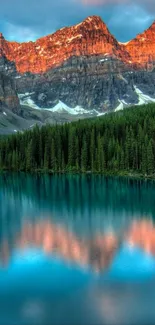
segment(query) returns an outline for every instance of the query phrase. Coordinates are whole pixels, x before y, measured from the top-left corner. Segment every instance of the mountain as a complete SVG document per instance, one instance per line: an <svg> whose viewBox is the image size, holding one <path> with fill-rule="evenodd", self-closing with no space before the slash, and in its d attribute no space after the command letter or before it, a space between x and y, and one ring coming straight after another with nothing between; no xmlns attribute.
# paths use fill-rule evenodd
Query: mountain
<svg viewBox="0 0 155 325"><path fill-rule="evenodd" d="M137 37L126 44L124 48L129 54L131 58L132 63L137 65L138 66L147 70L152 70L155 66L155 21L154 21L150 28L149 28L141 34L137 35Z"/></svg>
<svg viewBox="0 0 155 325"><path fill-rule="evenodd" d="M16 133L17 131L24 130L28 129L33 127L36 123L41 126L46 123L54 124L57 123L62 123L73 120L69 117L71 116L66 117L62 112L61 117L58 112L51 112L46 110L40 111L42 110L36 110L28 106L20 105L20 100L16 88L14 80L8 76L1 72L0 75L0 134ZM76 115L73 119L76 120Z"/></svg>
<svg viewBox="0 0 155 325"><path fill-rule="evenodd" d="M80 24L59 30L55 33L39 39L35 42L21 43L13 42L9 42L5 40L2 34L0 36L1 57L6 57L10 61L16 62L15 63L16 68L19 73L24 73L28 72L35 73L42 73L46 72L50 69L60 66L65 61L73 56L80 57L78 56L99 55L105 54L122 59L126 62L129 58L129 55L110 33L107 27L103 22L100 17L94 16L93 17L89 17Z"/></svg>
<svg viewBox="0 0 155 325"><path fill-rule="evenodd" d="M6 107L7 108L13 111L15 111L20 105L19 100L15 87L13 80L4 74L2 73L0 73L0 111L2 111L2 109Z"/></svg>
<svg viewBox="0 0 155 325"><path fill-rule="evenodd" d="M91 116L98 116L110 111L119 110L131 105L137 105L155 101L155 22L146 31L127 43L121 43L116 40L100 17L96 16L89 17L79 24L71 27L65 27L50 35L40 38L36 42L20 43L7 41L1 33L0 36L0 72L12 79L17 98L16 109L10 110L11 114L15 114L20 118L28 119L29 128L38 121L41 125L47 122L51 123L68 121Z"/></svg>

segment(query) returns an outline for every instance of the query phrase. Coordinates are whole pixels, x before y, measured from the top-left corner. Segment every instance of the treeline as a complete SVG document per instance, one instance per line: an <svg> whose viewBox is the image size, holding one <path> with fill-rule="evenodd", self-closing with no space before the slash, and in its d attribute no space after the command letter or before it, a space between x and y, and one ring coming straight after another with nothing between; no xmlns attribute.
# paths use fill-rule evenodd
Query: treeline
<svg viewBox="0 0 155 325"><path fill-rule="evenodd" d="M0 139L0 170L23 171L28 171L41 170L53 172L86 172L88 171L102 173L133 172L140 173L144 175L153 175L155 171L155 104L148 105L124 110L120 112L108 114L102 117L94 119L80 120L76 122L53 126L47 125L41 128L36 126L31 130L5 137Z"/></svg>

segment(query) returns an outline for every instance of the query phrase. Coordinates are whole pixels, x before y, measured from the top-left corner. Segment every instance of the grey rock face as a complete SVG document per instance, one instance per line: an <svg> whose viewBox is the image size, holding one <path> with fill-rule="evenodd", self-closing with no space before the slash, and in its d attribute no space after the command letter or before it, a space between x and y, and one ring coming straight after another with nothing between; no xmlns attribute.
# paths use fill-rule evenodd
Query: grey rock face
<svg viewBox="0 0 155 325"><path fill-rule="evenodd" d="M119 60L111 57L94 55L96 56L91 56L73 57L67 61L60 67L53 69L42 75L34 75L29 73L21 76L15 79L16 86L18 93L24 93L29 92L33 101L41 108L52 108L60 101L61 101L70 107L74 108L78 105L89 111L93 109L97 110L99 114L102 113L114 110L122 100L128 105L138 104L139 100L137 93L135 90L135 85L144 93L155 98L155 72L140 71L136 71Z"/></svg>
<svg viewBox="0 0 155 325"><path fill-rule="evenodd" d="M0 73L0 107L2 111L3 107L9 108L11 110L15 112L15 111L19 109L20 106L18 96L16 89L15 84L12 78L10 78L3 73Z"/></svg>
<svg viewBox="0 0 155 325"><path fill-rule="evenodd" d="M5 107L17 116L22 118L22 123L19 119L18 129L24 129L36 123L40 125L47 123L63 122L91 116L94 116L115 110L116 108L121 109L131 105L143 103L136 88L144 94L148 96L148 101L155 98L155 71L136 71L129 65L124 64L121 60L107 56L93 55L95 56L89 56L73 57L63 63L62 65L43 74L37 74L27 73L21 74L17 73L14 63L9 61L5 58L0 58L0 113L1 111L0 121L2 118L2 112ZM51 111L60 101L72 109L80 106L86 111L75 115L70 114L68 111ZM22 103L20 104L21 94L25 94L29 100L27 104ZM119 108L120 102L122 106ZM37 110L33 108L41 108Z"/></svg>

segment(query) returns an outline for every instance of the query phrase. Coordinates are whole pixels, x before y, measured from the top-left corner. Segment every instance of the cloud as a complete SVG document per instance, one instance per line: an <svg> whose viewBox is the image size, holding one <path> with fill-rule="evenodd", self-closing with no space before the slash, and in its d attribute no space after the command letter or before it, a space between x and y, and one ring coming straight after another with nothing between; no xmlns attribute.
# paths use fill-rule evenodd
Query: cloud
<svg viewBox="0 0 155 325"><path fill-rule="evenodd" d="M103 5L107 5L111 4L115 5L122 4L120 5L129 4L134 4L145 6L150 9L154 9L154 13L155 11L155 9L154 0L81 0L81 2L85 5L94 6Z"/></svg>
<svg viewBox="0 0 155 325"><path fill-rule="evenodd" d="M12 41L14 41L16 36L16 40L19 40L17 41L22 42L24 40L25 42L39 38L40 34L36 31L32 29L27 26L28 27L18 26L14 25L10 23L6 23L5 26L6 29L9 36L9 40Z"/></svg>
<svg viewBox="0 0 155 325"><path fill-rule="evenodd" d="M119 2L119 4L123 2L120 0L81 0L81 2L85 5L94 5L94 6L98 5L113 4L118 4ZM124 0L124 2L128 2L130 0Z"/></svg>
<svg viewBox="0 0 155 325"><path fill-rule="evenodd" d="M151 15L142 8L135 5L132 6L132 10L131 11L131 6L127 6L123 5L125 6L118 6L115 10L115 15L111 16L108 22L109 29L114 32L115 35L119 35L119 40L123 42L125 42L131 39L139 33L143 32L146 29L152 24L153 18ZM121 10L124 11L122 15L120 14Z"/></svg>

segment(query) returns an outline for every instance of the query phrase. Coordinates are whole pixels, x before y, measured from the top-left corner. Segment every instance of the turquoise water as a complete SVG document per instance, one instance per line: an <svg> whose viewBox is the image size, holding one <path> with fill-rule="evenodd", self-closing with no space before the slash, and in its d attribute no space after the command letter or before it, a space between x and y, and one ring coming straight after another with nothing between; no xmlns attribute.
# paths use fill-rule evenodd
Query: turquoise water
<svg viewBox="0 0 155 325"><path fill-rule="evenodd" d="M113 265L107 274L96 275L90 270L85 270L66 263L60 259L53 256L51 259L47 259L41 252L32 249L25 251L24 256L17 252L12 258L7 270L0 269L0 323L5 324L88 324L143 324L145 323L154 324L155 318L154 304L155 298L155 281L154 277L155 267L155 262L137 250L131 254L127 249L117 255ZM139 269L135 272L135 268L131 264L135 259ZM122 268L123 263L127 266L129 268Z"/></svg>
<svg viewBox="0 0 155 325"><path fill-rule="evenodd" d="M77 263L72 259L68 260L57 253L45 254L43 247L33 240L34 232L29 233L22 232L25 223L31 223L35 226L39 222L46 222L66 230L66 237L71 233L81 241L112 230L119 234L135 219L147 218L153 220L155 213L155 183L139 181L129 179L107 178L100 176L54 176L42 175L27 176L24 174L2 174L0 178L0 239L1 243L0 250L1 254L0 267L0 324L56 324L60 325L75 324L115 324L155 324L155 258L137 247L131 248L127 243L122 242L108 268L96 273L91 265ZM63 235L59 240L60 245L64 239ZM74 250L75 245L69 249ZM18 240L21 235L22 241ZM24 249L22 246L24 240Z"/></svg>
<svg viewBox="0 0 155 325"><path fill-rule="evenodd" d="M129 179L105 178L102 176L50 176L46 175L42 176L35 175L31 176L11 174L0 175L0 202L3 202L0 207L0 213L4 231L8 231L10 224L10 233L16 227L18 228L25 218L36 219L48 217L53 221L65 225L81 235L92 234L96 231L112 228L117 229L129 223L132 219L145 217L152 218L155 216L155 183L151 182Z"/></svg>

